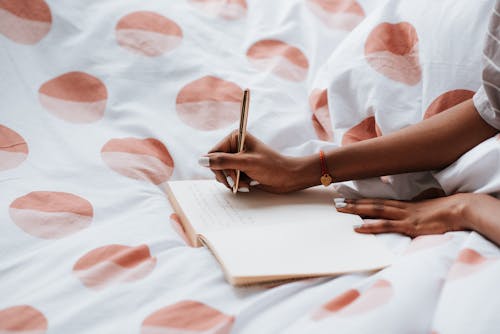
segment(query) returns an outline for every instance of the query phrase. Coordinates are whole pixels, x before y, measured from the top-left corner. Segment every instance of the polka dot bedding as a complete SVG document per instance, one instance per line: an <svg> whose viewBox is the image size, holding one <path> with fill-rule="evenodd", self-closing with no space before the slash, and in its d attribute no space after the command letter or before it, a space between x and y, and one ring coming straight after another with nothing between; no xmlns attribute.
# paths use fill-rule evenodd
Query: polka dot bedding
<svg viewBox="0 0 500 334"><path fill-rule="evenodd" d="M0 297L0 334L71 333L213 334L244 333L499 333L499 299L494 293L500 274L500 253L497 247L475 232L457 232L411 239L397 235L378 236L399 256L393 266L379 272L298 281L285 284L232 288L208 250L191 246L164 193L167 180L212 178L211 174L197 164L197 159L237 125L242 91L248 87L253 93L248 130L270 145L287 154L306 154L387 134L430 117L472 96L480 85L481 49L488 16L494 1L441 0L254 0L110 1L0 0ZM487 163L499 155L498 138L491 138L439 173L422 173L386 177L339 185L336 190L358 196L419 198L459 191L500 192L500 180Z"/></svg>

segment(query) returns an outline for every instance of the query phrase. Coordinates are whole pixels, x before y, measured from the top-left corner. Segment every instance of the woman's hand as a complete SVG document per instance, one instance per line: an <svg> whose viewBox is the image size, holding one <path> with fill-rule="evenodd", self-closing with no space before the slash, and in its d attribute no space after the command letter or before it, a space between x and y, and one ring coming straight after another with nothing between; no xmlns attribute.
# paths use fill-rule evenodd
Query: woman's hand
<svg viewBox="0 0 500 334"><path fill-rule="evenodd" d="M278 193L283 193L303 189L315 185L312 178L308 179L308 175L313 173L316 169L319 169L319 162L316 168L310 168L307 157L299 158L288 157L280 154L269 147L252 135L248 133L246 135L244 151L237 153L237 144L238 132L234 131L216 145L206 156L200 158L200 164L211 169L214 173L218 181L231 188L236 178L235 170L237 169L244 173L240 177L239 191L245 192L249 191L249 186L253 186L269 192ZM316 171L319 176L320 171Z"/></svg>
<svg viewBox="0 0 500 334"><path fill-rule="evenodd" d="M388 200L367 199L342 201L335 203L339 212L356 214L368 219L360 226L355 228L355 231L361 233L400 233L412 237L430 234L441 234L449 231L470 230L472 227L466 217L465 210L472 201L473 197L480 195L474 194L456 194L451 196L417 202L407 202Z"/></svg>

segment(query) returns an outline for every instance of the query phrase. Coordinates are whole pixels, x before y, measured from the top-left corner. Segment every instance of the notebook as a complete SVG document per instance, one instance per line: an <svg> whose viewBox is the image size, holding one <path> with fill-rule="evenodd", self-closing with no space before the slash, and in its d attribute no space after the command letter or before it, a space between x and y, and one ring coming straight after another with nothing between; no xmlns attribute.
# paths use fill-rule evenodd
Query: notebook
<svg viewBox="0 0 500 334"><path fill-rule="evenodd" d="M187 237L197 247L205 245L214 255L220 264L229 283L235 286L295 279L337 275L346 273L378 270L391 264L394 257L383 242L372 235L359 234L353 231L352 226L363 222L359 216L337 212L333 204L332 191L322 187L316 187L294 193L278 195L268 193L254 189L250 192L234 194L224 186L214 180L192 180L188 181L171 181L167 183L167 193L170 201L180 220Z"/></svg>

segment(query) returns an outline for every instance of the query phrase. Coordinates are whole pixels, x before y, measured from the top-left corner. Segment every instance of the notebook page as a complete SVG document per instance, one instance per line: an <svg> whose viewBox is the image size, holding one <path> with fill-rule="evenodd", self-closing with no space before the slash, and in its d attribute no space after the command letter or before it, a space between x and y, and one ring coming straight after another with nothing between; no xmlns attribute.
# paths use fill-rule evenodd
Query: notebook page
<svg viewBox="0 0 500 334"><path fill-rule="evenodd" d="M213 180L197 180L195 181L172 181L168 183L171 192L175 197L185 216L196 232L200 234L206 231L234 228L241 226L252 226L262 224L266 225L285 221L302 221L310 219L312 215L317 215L318 211L323 211L329 214L336 214L333 204L332 197L334 193L330 190L318 187L290 194L278 195L256 190L246 193L233 194L223 185Z"/></svg>
<svg viewBox="0 0 500 334"><path fill-rule="evenodd" d="M386 248L385 244L374 236L355 233L351 225L358 223L358 217L350 215L337 214L325 219L313 217L302 223L287 223L253 226L252 228L244 227L232 230L209 231L203 234L204 238L224 268L229 281L235 284L312 276L333 275L351 272L368 271L380 269L390 264L393 260L393 254Z"/></svg>

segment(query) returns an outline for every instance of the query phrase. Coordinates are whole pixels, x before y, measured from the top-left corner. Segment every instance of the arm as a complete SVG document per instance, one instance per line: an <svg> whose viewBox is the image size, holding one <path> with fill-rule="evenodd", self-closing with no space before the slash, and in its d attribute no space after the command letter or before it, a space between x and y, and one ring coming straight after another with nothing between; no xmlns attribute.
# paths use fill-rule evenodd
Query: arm
<svg viewBox="0 0 500 334"><path fill-rule="evenodd" d="M391 134L338 148L327 153L327 164L335 182L379 176L444 168L476 145L495 134L497 130L485 122L476 110L471 99L433 117ZM287 157L279 154L251 135L247 137L245 153L229 154L236 151L237 136L235 131L216 146L208 155L200 160L204 166L211 168L219 181L227 185L225 174L234 177L233 169L240 169L253 180L260 182L259 188L272 192L288 192L302 189L320 184L319 180L321 171L318 155L314 155L297 158Z"/></svg>
<svg viewBox="0 0 500 334"><path fill-rule="evenodd" d="M500 215L500 200L487 195L472 194L465 206L464 213L464 217L466 218L467 228L479 232L498 245L500 245L500 224L498 218Z"/></svg>
<svg viewBox="0 0 500 334"><path fill-rule="evenodd" d="M433 117L388 135L345 146L327 153L327 163L331 170L331 174L335 182L371 177L429 170L442 169L456 160L463 154L483 141L494 135L497 131L483 120L476 110L472 100L468 100ZM310 171L305 187L319 184L318 160L317 156L304 157L297 163L304 167L302 176L306 170Z"/></svg>
<svg viewBox="0 0 500 334"><path fill-rule="evenodd" d="M414 237L421 235L445 233L449 231L472 230L477 231L498 245L500 245L500 200L485 194L460 193L446 197L413 203L387 200L366 199L358 200L347 200L342 204L337 204L339 212L358 214L366 218L372 218L372 220L365 220L364 224L355 228L358 233L384 233L395 232Z"/></svg>

